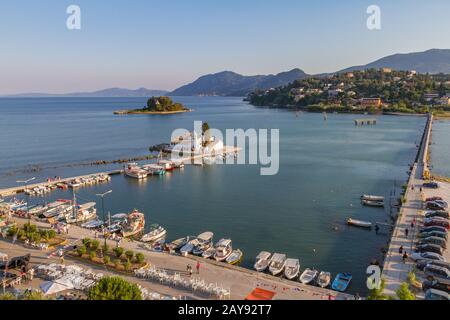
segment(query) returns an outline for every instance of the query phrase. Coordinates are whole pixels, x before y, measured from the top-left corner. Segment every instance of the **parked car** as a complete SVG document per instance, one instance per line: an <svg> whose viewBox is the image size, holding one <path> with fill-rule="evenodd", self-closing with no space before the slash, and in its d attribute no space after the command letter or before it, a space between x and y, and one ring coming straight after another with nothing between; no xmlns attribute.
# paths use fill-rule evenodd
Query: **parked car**
<svg viewBox="0 0 450 320"><path fill-rule="evenodd" d="M446 284L450 284L450 272L447 268L439 266L432 265L428 265L424 268L424 272L427 277L431 280L436 280L441 283Z"/></svg>
<svg viewBox="0 0 450 320"><path fill-rule="evenodd" d="M424 183L423 186L425 188L430 188L435 189L439 188L439 184L436 182L426 182L428 183Z"/></svg>
<svg viewBox="0 0 450 320"><path fill-rule="evenodd" d="M447 230L445 227L439 226L435 226L431 225L431 226L421 228L420 230L421 234L423 232L430 232L434 231L445 232L446 234Z"/></svg>
<svg viewBox="0 0 450 320"><path fill-rule="evenodd" d="M441 283L436 280L425 280L422 284L422 290L425 291L429 290L430 289L434 289L446 292L446 293L450 293L450 285Z"/></svg>
<svg viewBox="0 0 450 320"><path fill-rule="evenodd" d="M450 229L450 224L448 220L443 218L437 217L433 217L435 218L425 218L424 221L424 225L425 227L432 226L440 226L446 228L447 230Z"/></svg>
<svg viewBox="0 0 450 320"><path fill-rule="evenodd" d="M430 289L426 291L425 296L425 300L442 300L446 301L450 298L448 293L440 290L432 289Z"/></svg>
<svg viewBox="0 0 450 320"><path fill-rule="evenodd" d="M449 271L450 269L450 263L448 262L437 260L429 260L425 259L423 260L417 260L416 263L416 268L420 270L424 270L424 269L427 265L431 265L443 267L448 269Z"/></svg>
<svg viewBox="0 0 450 320"><path fill-rule="evenodd" d="M439 200L443 200L443 198L439 196L436 196L428 198L427 197L426 202L427 202Z"/></svg>
<svg viewBox="0 0 450 320"><path fill-rule="evenodd" d="M446 211L426 211L424 216L427 218L439 217L447 219L449 218L449 213Z"/></svg>
<svg viewBox="0 0 450 320"><path fill-rule="evenodd" d="M442 255L443 251L443 249L441 246L433 244L420 244L422 245L417 245L416 249L417 251L422 253L425 252L429 252L436 253L440 255Z"/></svg>
<svg viewBox="0 0 450 320"><path fill-rule="evenodd" d="M438 237L447 240L448 236L448 233L446 232L435 231L432 231L428 232L422 232L418 234L419 239L424 239L430 237Z"/></svg>
<svg viewBox="0 0 450 320"><path fill-rule="evenodd" d="M426 238L420 239L417 244L419 245L426 244L434 244L439 246L443 248L444 249L446 249L446 239L445 239L438 237L431 236Z"/></svg>
<svg viewBox="0 0 450 320"><path fill-rule="evenodd" d="M448 208L441 203L437 202L427 202L426 205L426 209L429 210L439 210L444 211Z"/></svg>
<svg viewBox="0 0 450 320"><path fill-rule="evenodd" d="M446 259L441 255L433 252L428 252L424 251L426 252L416 252L411 254L410 257L412 260L416 261L420 260L437 261L444 261L445 263Z"/></svg>

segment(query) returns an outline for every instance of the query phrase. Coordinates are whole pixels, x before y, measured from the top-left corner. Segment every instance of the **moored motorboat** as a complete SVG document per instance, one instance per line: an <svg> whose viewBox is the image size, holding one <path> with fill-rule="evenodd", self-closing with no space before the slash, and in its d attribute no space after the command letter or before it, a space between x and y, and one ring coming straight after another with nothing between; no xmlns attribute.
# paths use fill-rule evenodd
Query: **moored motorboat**
<svg viewBox="0 0 450 320"><path fill-rule="evenodd" d="M202 253L202 257L206 259L212 258L214 256L216 249L214 247L210 247L210 248L206 250Z"/></svg>
<svg viewBox="0 0 450 320"><path fill-rule="evenodd" d="M315 280L318 274L318 271L313 269L308 268L304 270L299 279L300 282L304 284L312 284L314 280Z"/></svg>
<svg viewBox="0 0 450 320"><path fill-rule="evenodd" d="M361 199L362 204L366 206L377 207L384 207L384 201L367 200L363 199L362 201Z"/></svg>
<svg viewBox="0 0 450 320"><path fill-rule="evenodd" d="M239 249L235 249L237 250L233 250L231 253L225 260L228 264L235 265L239 264L242 261L243 257L243 252Z"/></svg>
<svg viewBox="0 0 450 320"><path fill-rule="evenodd" d="M212 247L212 243L213 235L215 235L211 232L205 232L197 236L198 242L198 244L193 248L192 253L195 255L199 256L203 254L203 252Z"/></svg>
<svg viewBox="0 0 450 320"><path fill-rule="evenodd" d="M259 272L261 272L265 271L268 267L270 263L270 259L272 255L270 252L269 252L264 251L260 252L256 258L255 264L254 265L254 269Z"/></svg>
<svg viewBox="0 0 450 320"><path fill-rule="evenodd" d="M196 238L193 239L189 241L179 250L181 255L185 256L188 254L192 253L193 249L199 244L199 240Z"/></svg>
<svg viewBox="0 0 450 320"><path fill-rule="evenodd" d="M370 222L363 221L350 218L347 220L347 224L350 225L365 228L370 228L372 227L372 223Z"/></svg>
<svg viewBox="0 0 450 320"><path fill-rule="evenodd" d="M145 218L144 214L135 209L127 216L126 221L121 232L122 236L125 237L130 237L135 235L143 231L145 226Z"/></svg>
<svg viewBox="0 0 450 320"><path fill-rule="evenodd" d="M376 201L384 201L384 196L369 195L365 195L365 194L361 196L361 200Z"/></svg>
<svg viewBox="0 0 450 320"><path fill-rule="evenodd" d="M275 253L274 253L270 261L269 270L271 274L275 276L278 275L284 271L286 260L287 258L285 254Z"/></svg>
<svg viewBox="0 0 450 320"><path fill-rule="evenodd" d="M299 259L294 259L290 258L286 260L284 274L287 279L292 280L298 277L300 269L300 264Z"/></svg>
<svg viewBox="0 0 450 320"><path fill-rule="evenodd" d="M159 165L163 167L165 171L172 171L174 168L174 163L172 161L168 160L161 160L158 162L158 166Z"/></svg>
<svg viewBox="0 0 450 320"><path fill-rule="evenodd" d="M332 284L332 289L337 291L342 292L346 291L352 279L352 275L349 273L339 273L334 280Z"/></svg>
<svg viewBox="0 0 450 320"><path fill-rule="evenodd" d="M166 170L161 166L157 164L148 164L143 166L143 169L147 171L148 174L153 175L164 175L166 172Z"/></svg>
<svg viewBox="0 0 450 320"><path fill-rule="evenodd" d="M87 221L95 218L96 216L95 202L90 202L85 204L73 207L72 208L72 212L68 212L65 217L66 222L70 224L73 223L78 223Z"/></svg>
<svg viewBox="0 0 450 320"><path fill-rule="evenodd" d="M137 163L129 163L124 167L124 171L127 176L130 177L137 179L143 179L147 177L148 173L146 170L140 168Z"/></svg>
<svg viewBox="0 0 450 320"><path fill-rule="evenodd" d="M331 273L323 271L322 270L318 276L317 281L317 285L323 288L325 288L329 286L331 281Z"/></svg>
<svg viewBox="0 0 450 320"><path fill-rule="evenodd" d="M190 237L188 236L186 237L180 238L173 241L167 244L167 247L171 253L172 252L178 250L184 246L190 239Z"/></svg>
<svg viewBox="0 0 450 320"><path fill-rule="evenodd" d="M104 221L98 220L94 220L81 224L82 229L83 228L90 229L94 229L102 227L105 223Z"/></svg>
<svg viewBox="0 0 450 320"><path fill-rule="evenodd" d="M37 216L43 213L50 208L46 205L38 205L32 208L29 208L28 213L31 215L35 215Z"/></svg>
<svg viewBox="0 0 450 320"><path fill-rule="evenodd" d="M146 242L152 242L162 238L167 234L167 231L162 227L158 225L155 225L150 232L142 236L141 241Z"/></svg>
<svg viewBox="0 0 450 320"><path fill-rule="evenodd" d="M222 239L216 244L215 248L216 250L214 255L214 259L217 261L224 261L231 254L232 250L232 241L229 239Z"/></svg>

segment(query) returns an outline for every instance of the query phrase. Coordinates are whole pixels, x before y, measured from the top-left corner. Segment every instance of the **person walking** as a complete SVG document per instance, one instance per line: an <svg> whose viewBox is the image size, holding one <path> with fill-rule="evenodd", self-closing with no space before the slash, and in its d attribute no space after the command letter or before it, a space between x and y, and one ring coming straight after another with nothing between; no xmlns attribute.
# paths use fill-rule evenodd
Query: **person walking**
<svg viewBox="0 0 450 320"><path fill-rule="evenodd" d="M407 251L405 251L402 258L403 258L403 263L406 263L406 261L408 258L408 254L405 252Z"/></svg>
<svg viewBox="0 0 450 320"><path fill-rule="evenodd" d="M405 230L405 236L407 239L409 234L409 230L407 227Z"/></svg>
<svg viewBox="0 0 450 320"><path fill-rule="evenodd" d="M399 250L399 254L403 254L403 246L400 246Z"/></svg>
<svg viewBox="0 0 450 320"><path fill-rule="evenodd" d="M197 274L199 274L200 267L200 263L201 262L197 261L196 268Z"/></svg>
<svg viewBox="0 0 450 320"><path fill-rule="evenodd" d="M12 242L14 245L17 239L17 233L15 233L13 237L13 240Z"/></svg>

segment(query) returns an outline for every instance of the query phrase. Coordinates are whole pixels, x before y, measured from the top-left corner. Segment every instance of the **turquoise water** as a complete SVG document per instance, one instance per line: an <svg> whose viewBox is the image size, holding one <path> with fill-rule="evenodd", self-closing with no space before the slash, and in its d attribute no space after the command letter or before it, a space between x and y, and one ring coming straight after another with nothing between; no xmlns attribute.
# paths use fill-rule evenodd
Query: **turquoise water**
<svg viewBox="0 0 450 320"><path fill-rule="evenodd" d="M450 121L438 120L433 123L432 139L431 150L430 148L431 156L432 172L438 175L450 177L450 138Z"/></svg>
<svg viewBox="0 0 450 320"><path fill-rule="evenodd" d="M248 105L237 98L199 97L179 98L175 99L193 108L195 112L170 116L148 116L142 115L114 116L111 111L143 105L145 99L0 99L0 186L13 186L18 178L58 176L72 176L77 174L95 172L119 166L55 168L61 165L89 160L122 158L146 154L148 146L168 141L173 128L193 129L193 120L205 120L214 128L280 128L280 172L274 176L260 176L258 166L246 165L218 165L199 167L187 166L184 170L139 182L122 176L114 176L110 184L80 189L78 196L83 200L95 200L96 193L112 189L113 193L105 199L106 208L113 213L129 211L135 207L146 213L147 225L154 223L162 224L168 231L168 239L174 239L188 234L195 235L207 230L214 232L216 240L222 237L232 238L234 247L242 249L245 255L243 265L251 268L255 256L262 250L285 253L290 257L299 258L302 268L313 267L334 273L349 272L355 274L351 292L365 293L365 269L372 259L382 259L380 250L388 241L387 234L378 235L370 231L347 227L344 221L349 217L376 222L388 222L388 214L384 210L362 207L359 203L359 196L364 193L389 195L395 186L399 187L407 178L408 165L413 161L425 122L423 118L380 116L377 126L355 127L352 120L359 116L330 114L325 122L321 114L301 114L297 117L291 112L283 110L258 109ZM70 192L58 191L50 195L49 199L71 197ZM31 165L39 165L43 171L23 173ZM34 202L43 201L35 197Z"/></svg>

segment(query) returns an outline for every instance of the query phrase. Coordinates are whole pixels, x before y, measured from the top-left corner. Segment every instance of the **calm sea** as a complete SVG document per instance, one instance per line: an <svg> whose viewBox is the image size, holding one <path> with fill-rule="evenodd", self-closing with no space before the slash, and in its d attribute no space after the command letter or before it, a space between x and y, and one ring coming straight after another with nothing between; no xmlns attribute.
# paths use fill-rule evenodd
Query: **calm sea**
<svg viewBox="0 0 450 320"><path fill-rule="evenodd" d="M377 126L354 127L353 120L359 116L330 114L325 122L321 114L295 114L286 110L259 109L248 105L238 98L198 97L180 97L175 99L193 108L195 112L170 116L147 116L143 115L113 116L113 110L141 107L146 99L132 98L95 98L0 99L0 187L17 185L16 180L35 176L39 179L56 175L65 177L115 168L119 165L96 167L61 167L65 165L94 160L106 160L145 155L149 146L168 141L172 130L179 128L193 129L193 120L204 120L217 129L236 128L280 128L280 172L274 176L260 176L258 165L216 165L200 167L189 166L164 177L152 178L140 182L116 175L109 184L83 188L77 193L81 201L97 200L94 194L111 189L113 193L105 199L106 210L112 213L127 212L136 207L146 213L147 225L158 223L167 228L169 240L206 231L214 232L216 241L225 236L231 238L235 248L241 248L245 254L244 266L251 267L255 256L262 250L284 253L293 258L300 258L301 268L311 267L332 272L351 272L354 276L351 292L365 293L365 269L372 259L382 260L381 248L387 244L388 235L345 226L345 221L349 217L375 222L388 222L388 210L361 207L359 200L360 194L367 193L389 196L395 187L399 188L407 177L408 164L413 161L425 122L423 118L411 117L380 116ZM33 202L71 196L70 191L56 191L46 199L34 198ZM33 166L39 166L39 172L23 172Z"/></svg>
<svg viewBox="0 0 450 320"><path fill-rule="evenodd" d="M431 156L432 172L438 175L450 177L450 138L450 121L442 120L437 120L439 121L434 121L433 126L431 152Z"/></svg>

